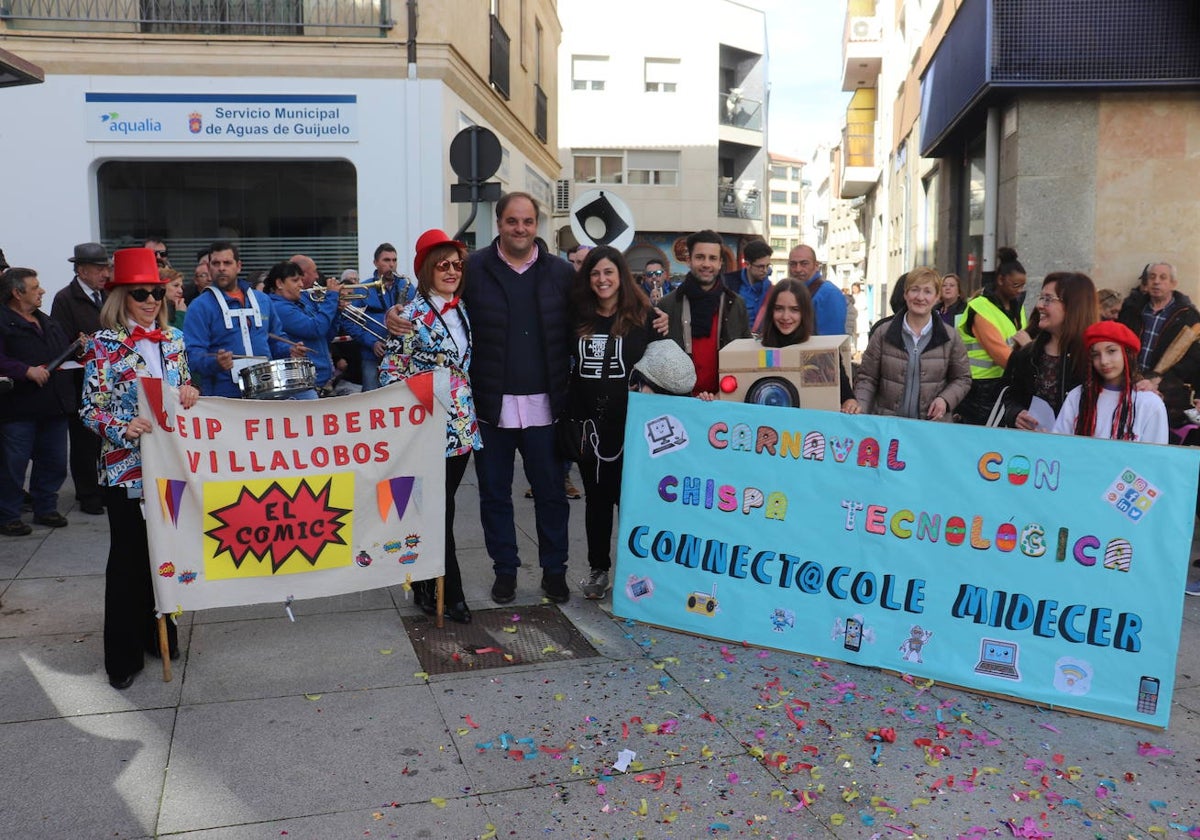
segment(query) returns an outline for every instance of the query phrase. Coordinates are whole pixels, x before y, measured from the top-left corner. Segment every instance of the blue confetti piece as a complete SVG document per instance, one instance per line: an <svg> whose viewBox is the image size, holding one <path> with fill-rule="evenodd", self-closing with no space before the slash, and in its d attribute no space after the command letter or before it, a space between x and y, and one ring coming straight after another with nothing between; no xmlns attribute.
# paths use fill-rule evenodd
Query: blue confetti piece
<svg viewBox="0 0 1200 840"><path fill-rule="evenodd" d="M731 829L728 824L715 822L710 824L708 828L710 832L723 831L730 831Z"/></svg>
<svg viewBox="0 0 1200 840"><path fill-rule="evenodd" d="M1168 807L1168 803L1160 800L1153 800L1148 803L1151 808L1156 812L1160 810Z"/></svg>

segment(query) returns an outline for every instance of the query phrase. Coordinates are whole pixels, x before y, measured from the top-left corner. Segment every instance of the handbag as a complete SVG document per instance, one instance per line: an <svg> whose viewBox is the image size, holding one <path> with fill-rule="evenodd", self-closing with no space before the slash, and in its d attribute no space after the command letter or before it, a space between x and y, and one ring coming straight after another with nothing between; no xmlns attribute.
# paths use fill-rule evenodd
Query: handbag
<svg viewBox="0 0 1200 840"><path fill-rule="evenodd" d="M990 427L999 427L1003 421L1005 413L1005 406L1004 399L1010 386L1004 386L999 392L986 421L985 426Z"/></svg>

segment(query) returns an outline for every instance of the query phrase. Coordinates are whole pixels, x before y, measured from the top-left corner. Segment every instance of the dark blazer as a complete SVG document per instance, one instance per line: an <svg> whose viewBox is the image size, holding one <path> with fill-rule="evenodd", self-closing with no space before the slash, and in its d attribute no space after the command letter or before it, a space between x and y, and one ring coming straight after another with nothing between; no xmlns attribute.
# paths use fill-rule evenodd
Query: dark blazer
<svg viewBox="0 0 1200 840"><path fill-rule="evenodd" d="M68 372L60 370L53 372L45 386L41 386L25 378L25 369L49 363L66 349L69 342L60 326L39 310L35 314L41 328L40 332L30 323L8 306L1 306L0 311L0 373L12 377L14 385L12 391L0 398L0 421L19 420L25 421L66 416L74 413L77 396Z"/></svg>
<svg viewBox="0 0 1200 840"><path fill-rule="evenodd" d="M81 332L90 335L100 330L100 308L89 295L84 293L76 279L72 278L68 286L58 291L53 299L50 316L62 329L68 341L74 340ZM83 370L68 371L72 386L74 402L74 409L78 410L83 381ZM75 359L82 362L84 351L82 346Z"/></svg>
<svg viewBox="0 0 1200 840"><path fill-rule="evenodd" d="M471 315L474 356L470 376L478 418L489 423L499 422L507 366L528 364L533 360L507 358L507 332L510 318L504 280L505 272L512 272L503 262L497 251L498 239L469 255L462 296ZM527 271L534 278L538 308L536 314L541 325L552 414L557 419L566 409L571 337L571 320L569 310L569 294L575 273L569 262L551 253L544 242L538 240L539 258Z"/></svg>

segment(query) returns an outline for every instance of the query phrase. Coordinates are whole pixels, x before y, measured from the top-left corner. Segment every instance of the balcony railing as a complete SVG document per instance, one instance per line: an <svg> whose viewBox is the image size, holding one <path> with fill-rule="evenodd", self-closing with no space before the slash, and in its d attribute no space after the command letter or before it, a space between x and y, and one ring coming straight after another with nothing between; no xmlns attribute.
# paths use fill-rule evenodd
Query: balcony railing
<svg viewBox="0 0 1200 840"><path fill-rule="evenodd" d="M718 183L718 212L721 217L762 220L761 192L758 188L745 183L740 182L736 184Z"/></svg>
<svg viewBox="0 0 1200 840"><path fill-rule="evenodd" d="M535 136L543 143L547 142L548 138L548 100L545 92L539 85L535 84Z"/></svg>
<svg viewBox="0 0 1200 840"><path fill-rule="evenodd" d="M731 90L719 93L719 118L720 124L761 132L763 128L763 110L761 101L744 97L738 87Z"/></svg>
<svg viewBox="0 0 1200 840"><path fill-rule="evenodd" d="M490 61L489 82L500 95L507 101L510 97L510 39L503 27L495 15L490 15Z"/></svg>
<svg viewBox="0 0 1200 840"><path fill-rule="evenodd" d="M0 0L0 15L13 29L94 32L120 32L158 34L312 36L382 36L392 27L387 0Z"/></svg>

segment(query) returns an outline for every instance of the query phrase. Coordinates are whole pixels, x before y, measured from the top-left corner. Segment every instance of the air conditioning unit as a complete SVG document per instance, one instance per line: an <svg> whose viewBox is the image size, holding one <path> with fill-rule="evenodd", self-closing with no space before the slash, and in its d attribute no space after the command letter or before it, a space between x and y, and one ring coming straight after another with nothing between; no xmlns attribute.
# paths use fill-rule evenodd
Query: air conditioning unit
<svg viewBox="0 0 1200 840"><path fill-rule="evenodd" d="M554 212L559 213L565 213L570 211L571 205L571 181L568 179L561 179L556 181L555 193Z"/></svg>
<svg viewBox="0 0 1200 840"><path fill-rule="evenodd" d="M856 17L850 19L850 40L855 41L871 41L878 40L879 36L879 27L875 18L871 17Z"/></svg>

